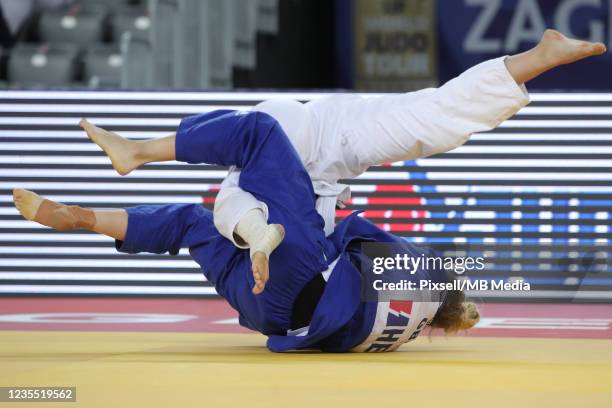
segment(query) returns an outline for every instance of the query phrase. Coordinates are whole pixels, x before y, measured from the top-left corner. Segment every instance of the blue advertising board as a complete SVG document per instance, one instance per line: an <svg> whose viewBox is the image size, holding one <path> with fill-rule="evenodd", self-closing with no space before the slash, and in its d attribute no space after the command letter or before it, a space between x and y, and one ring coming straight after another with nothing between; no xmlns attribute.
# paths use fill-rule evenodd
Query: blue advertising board
<svg viewBox="0 0 612 408"><path fill-rule="evenodd" d="M577 90L612 91L612 0L438 0L439 80L443 83L483 60L502 55L518 53L534 46L546 28L554 28L571 37L606 43L610 48L605 55L556 69L529 83L530 90Z"/></svg>

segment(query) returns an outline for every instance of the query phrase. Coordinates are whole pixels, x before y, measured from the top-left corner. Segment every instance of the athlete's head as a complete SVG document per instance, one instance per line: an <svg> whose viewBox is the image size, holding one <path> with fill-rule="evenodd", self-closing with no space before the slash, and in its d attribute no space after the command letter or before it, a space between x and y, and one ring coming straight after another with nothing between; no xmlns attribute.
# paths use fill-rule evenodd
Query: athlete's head
<svg viewBox="0 0 612 408"><path fill-rule="evenodd" d="M468 330L480 321L480 315L477 307L475 303L465 301L465 294L461 291L449 291L444 302L438 311L431 323L431 327L444 329L445 333L455 333L461 330Z"/></svg>

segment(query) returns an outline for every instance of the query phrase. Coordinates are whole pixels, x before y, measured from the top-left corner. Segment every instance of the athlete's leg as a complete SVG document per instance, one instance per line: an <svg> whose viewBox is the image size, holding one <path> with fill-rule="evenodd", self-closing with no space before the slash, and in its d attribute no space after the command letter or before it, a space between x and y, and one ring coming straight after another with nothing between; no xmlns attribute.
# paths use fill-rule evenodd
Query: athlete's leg
<svg viewBox="0 0 612 408"><path fill-rule="evenodd" d="M69 206L46 199L28 190L15 189L13 194L15 206L25 218L60 231L83 229L95 232L122 241L117 245L120 251L130 253L144 252L177 254L181 247L193 248L194 259L201 265L209 280L216 282L218 276L230 267L229 260L236 255L238 250L220 236L212 221L212 214L201 206L193 205L139 206L125 209L91 209L73 205ZM262 293L268 280L268 258L271 252L278 244L271 246L272 239L265 230L271 227L262 219L259 227L264 229L263 238L252 242L252 271L254 282L252 292L257 295ZM248 239L250 233L256 233L257 215L247 212L236 228Z"/></svg>
<svg viewBox="0 0 612 408"><path fill-rule="evenodd" d="M516 113L530 101L524 82L556 66L603 52L605 45L570 40L553 31L547 31L540 44L531 51L511 57L502 57L484 62L473 67L436 89L429 89L405 94L358 100L347 105L339 119L344 122L355 139L351 145L362 164L373 165L391 161L410 160L452 150L466 142L471 134L492 130ZM372 143L372 135L376 135L376 143Z"/></svg>
<svg viewBox="0 0 612 408"><path fill-rule="evenodd" d="M110 159L115 170L121 175L126 175L143 164L156 161L157 162L170 161L175 159L174 146L175 133L166 137L141 141L124 138L117 134L94 125L85 119L82 119L79 124L86 132L89 138L95 143L103 149Z"/></svg>
<svg viewBox="0 0 612 408"><path fill-rule="evenodd" d="M222 245L218 246L216 250L204 252L202 246L213 241L226 242L225 248L234 248L231 244L220 237L213 224L211 212L200 205L193 204L147 205L132 207L125 209L94 209L77 206L69 206L46 199L28 190L15 189L13 194L15 206L25 218L60 231L84 229L108 236L122 242L118 244L120 251L130 253L143 252L176 254L182 247L197 248L199 256L197 261L206 260L204 267L210 270L212 265L221 263L212 260L220 255L219 249Z"/></svg>
<svg viewBox="0 0 612 408"><path fill-rule="evenodd" d="M606 52L606 46L602 43L595 43L584 41L569 39L559 32L554 30L546 30L539 44L530 50L517 55L509 56L506 60L506 65L510 73L518 84L523 84L552 69L561 65L568 64L591 56L600 55Z"/></svg>
<svg viewBox="0 0 612 408"><path fill-rule="evenodd" d="M110 159L115 170L121 175L126 175L135 169L146 163L170 161L175 160L175 140L176 134L173 133L165 137L145 140L133 140L125 138L115 133L94 125L86 119L82 119L79 124L91 140L103 149ZM211 117L229 112L226 109L209 113Z"/></svg>

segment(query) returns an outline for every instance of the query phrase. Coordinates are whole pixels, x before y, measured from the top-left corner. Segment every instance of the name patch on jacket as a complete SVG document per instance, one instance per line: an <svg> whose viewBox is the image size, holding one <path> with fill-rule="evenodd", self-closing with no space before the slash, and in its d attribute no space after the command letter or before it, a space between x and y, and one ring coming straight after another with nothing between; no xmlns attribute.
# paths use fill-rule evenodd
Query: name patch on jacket
<svg viewBox="0 0 612 408"><path fill-rule="evenodd" d="M363 343L350 350L356 352L384 352L396 350L400 345L413 340L418 337L427 324L436 314L439 304L438 302L388 301L390 302L379 302L377 308L376 317L370 334Z"/></svg>

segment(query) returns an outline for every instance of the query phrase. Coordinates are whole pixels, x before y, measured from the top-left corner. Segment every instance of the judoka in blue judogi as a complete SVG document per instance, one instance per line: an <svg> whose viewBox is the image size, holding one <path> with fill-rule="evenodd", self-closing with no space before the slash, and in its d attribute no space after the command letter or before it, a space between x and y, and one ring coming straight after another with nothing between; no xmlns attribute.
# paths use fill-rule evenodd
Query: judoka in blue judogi
<svg viewBox="0 0 612 408"><path fill-rule="evenodd" d="M326 239L323 220L315 209L315 195L311 181L296 152L275 119L265 113L221 110L187 118L182 121L176 135L176 160L194 164L204 163L241 168L240 187L268 205L270 223L282 224L286 232L284 240L272 254L269 260L270 277L264 292L256 297L251 291L254 283L248 251L237 248L216 230L211 212L198 204L146 205L128 208L128 226L125 239L117 242L117 250L128 253L148 252L177 254L180 248L188 248L192 257L200 266L207 279L238 313L241 325L269 336L267 347L273 351L309 348L338 352L353 350L362 351L388 351L415 337L434 316L440 304L439 298L423 302L363 299L363 277L357 266L368 262L359 248L359 242L368 241L392 243L395 250L417 256L424 251L382 230L354 213L337 225L334 233ZM303 289L326 272L326 281L308 324L298 330L292 325L292 313ZM386 322L404 322L393 330L398 336L386 337L394 341L384 347L376 346L376 339L384 334ZM432 272L420 269L415 277L440 279L440 271Z"/></svg>

